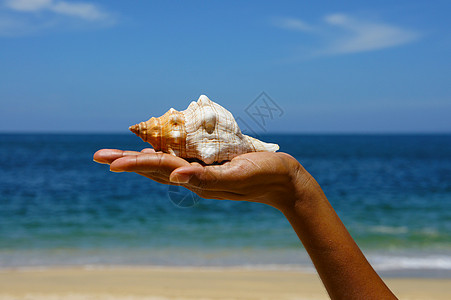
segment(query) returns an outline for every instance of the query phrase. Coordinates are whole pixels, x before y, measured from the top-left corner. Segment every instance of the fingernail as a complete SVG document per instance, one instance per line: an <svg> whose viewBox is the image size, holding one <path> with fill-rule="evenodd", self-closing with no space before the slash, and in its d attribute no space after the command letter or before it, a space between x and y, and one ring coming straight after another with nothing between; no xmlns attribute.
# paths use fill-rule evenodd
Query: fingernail
<svg viewBox="0 0 451 300"><path fill-rule="evenodd" d="M188 183L192 176L193 175L181 174L176 174L172 176L170 176L170 181L174 183Z"/></svg>
<svg viewBox="0 0 451 300"><path fill-rule="evenodd" d="M117 173L124 172L123 170L118 169L114 169L110 168L110 171L113 172Z"/></svg>

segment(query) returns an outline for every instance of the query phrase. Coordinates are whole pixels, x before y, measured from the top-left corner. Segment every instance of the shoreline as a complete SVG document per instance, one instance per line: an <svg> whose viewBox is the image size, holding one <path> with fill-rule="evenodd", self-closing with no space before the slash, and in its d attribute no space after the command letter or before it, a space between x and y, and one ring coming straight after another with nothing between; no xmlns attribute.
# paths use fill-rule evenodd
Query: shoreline
<svg viewBox="0 0 451 300"><path fill-rule="evenodd" d="M64 269L93 270L107 270L126 269L162 270L186 272L221 271L254 271L258 272L262 271L277 272L294 272L315 275L317 273L313 265L287 264L251 264L245 265L241 264L237 265L185 265L141 264L123 264L119 263L107 264L70 264L15 265L13 266L0 266L0 273L16 271L18 272L37 271ZM447 269L424 268L382 269L375 268L376 272L382 277L390 279L438 279L451 280L451 270Z"/></svg>
<svg viewBox="0 0 451 300"><path fill-rule="evenodd" d="M279 299L329 299L325 290L317 274L290 270L260 270L231 267L227 268L203 267L168 267L146 266L112 266L58 267L37 267L0 269L0 300L25 299L65 299L69 300L88 299L134 299L138 300L149 299ZM382 278L400 299L448 299L451 294L451 279L413 278Z"/></svg>

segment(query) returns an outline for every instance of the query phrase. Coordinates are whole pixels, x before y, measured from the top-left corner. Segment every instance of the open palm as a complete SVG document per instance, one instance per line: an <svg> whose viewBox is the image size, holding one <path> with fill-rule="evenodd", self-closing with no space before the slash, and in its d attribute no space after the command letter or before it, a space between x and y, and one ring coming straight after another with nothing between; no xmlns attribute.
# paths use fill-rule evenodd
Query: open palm
<svg viewBox="0 0 451 300"><path fill-rule="evenodd" d="M202 165L197 162L190 162L186 160L166 153L156 152L152 149L147 148L140 152L111 149L103 149L96 152L93 157L96 162L109 164L112 172L134 172L163 184L178 184L191 190L203 198L216 199L242 200L265 203L278 208L287 205L294 196L290 194L295 183L299 184L299 174L306 172L295 159L286 153L256 152L240 155L229 161L219 165Z"/></svg>

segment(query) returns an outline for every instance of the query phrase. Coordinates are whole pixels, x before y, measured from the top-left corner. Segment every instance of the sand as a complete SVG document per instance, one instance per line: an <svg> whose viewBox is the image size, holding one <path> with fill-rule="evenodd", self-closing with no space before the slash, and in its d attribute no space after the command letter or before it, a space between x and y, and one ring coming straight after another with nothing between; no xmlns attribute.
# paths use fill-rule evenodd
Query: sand
<svg viewBox="0 0 451 300"><path fill-rule="evenodd" d="M61 299L72 300L86 299L107 300L122 299L126 300L199 299L329 299L325 290L316 274L309 274L293 271L275 271L236 269L232 268L224 269L179 268L123 267L101 268L60 267L44 269L35 268L28 269L0 270L0 300L34 299L51 300ZM412 279L390 278L385 281L400 299L451 299L451 279Z"/></svg>

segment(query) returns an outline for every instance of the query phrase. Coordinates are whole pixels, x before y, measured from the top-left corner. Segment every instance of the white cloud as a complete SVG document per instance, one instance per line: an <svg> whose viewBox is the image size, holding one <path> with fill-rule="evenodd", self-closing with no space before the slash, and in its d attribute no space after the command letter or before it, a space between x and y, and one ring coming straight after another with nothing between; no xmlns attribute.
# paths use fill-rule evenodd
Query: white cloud
<svg viewBox="0 0 451 300"><path fill-rule="evenodd" d="M106 26L113 25L115 21L114 17L109 13L97 5L86 2L63 1L57 0L4 0L3 10L0 10L0 36L11 36L28 34L51 28L55 28L91 26Z"/></svg>
<svg viewBox="0 0 451 300"><path fill-rule="evenodd" d="M304 31L308 32L313 30L313 27L298 19L292 18L275 18L273 21L274 25L280 28L287 29L291 30Z"/></svg>
<svg viewBox="0 0 451 300"><path fill-rule="evenodd" d="M40 10L50 6L52 4L52 0L9 0L5 1L5 6L10 8L14 10L27 12Z"/></svg>
<svg viewBox="0 0 451 300"><path fill-rule="evenodd" d="M53 4L50 8L53 12L71 16L78 17L89 20L102 20L108 18L108 15L92 4L86 3L72 3L60 1Z"/></svg>
<svg viewBox="0 0 451 300"><path fill-rule="evenodd" d="M313 26L297 19L285 18L285 23L281 22L276 25L281 28L313 33L324 45L316 49L312 49L312 52L317 55L323 55L344 54L371 51L398 46L412 42L418 39L421 36L416 32L393 25L381 22L369 21L351 17L345 14L330 14L323 17L319 25ZM303 26L295 26L300 23ZM285 26L280 26L280 24L285 24ZM292 24L291 26L286 24Z"/></svg>
<svg viewBox="0 0 451 300"><path fill-rule="evenodd" d="M398 46L411 42L417 39L420 35L415 32L392 25L358 20L347 16L343 14L333 14L325 16L324 21L328 24L339 28L343 30L343 34L334 40L326 51L330 53L353 53L380 49Z"/></svg>

